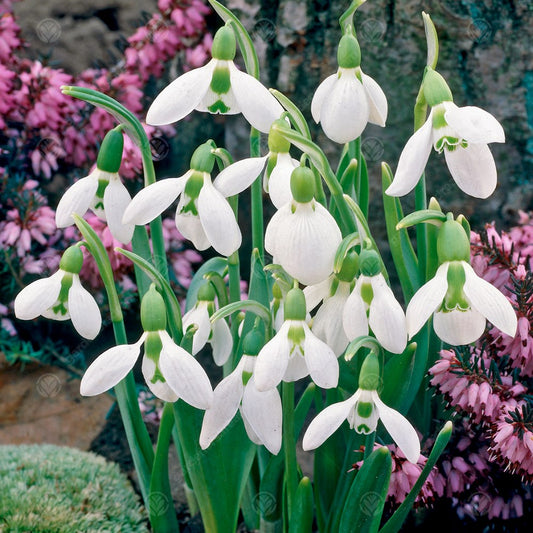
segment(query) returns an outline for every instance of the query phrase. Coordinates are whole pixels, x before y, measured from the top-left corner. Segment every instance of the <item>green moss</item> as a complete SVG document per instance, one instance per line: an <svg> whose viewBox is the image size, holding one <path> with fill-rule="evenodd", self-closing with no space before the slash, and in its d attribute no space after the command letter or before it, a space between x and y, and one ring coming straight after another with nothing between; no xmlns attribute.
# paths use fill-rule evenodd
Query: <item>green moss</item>
<svg viewBox="0 0 533 533"><path fill-rule="evenodd" d="M100 456L70 448L51 445L23 445L19 446L0 446L0 477L2 484L0 495L0 531L43 533L70 533L79 531L128 533L147 532L146 515L126 477L122 474L116 464L110 463Z"/></svg>

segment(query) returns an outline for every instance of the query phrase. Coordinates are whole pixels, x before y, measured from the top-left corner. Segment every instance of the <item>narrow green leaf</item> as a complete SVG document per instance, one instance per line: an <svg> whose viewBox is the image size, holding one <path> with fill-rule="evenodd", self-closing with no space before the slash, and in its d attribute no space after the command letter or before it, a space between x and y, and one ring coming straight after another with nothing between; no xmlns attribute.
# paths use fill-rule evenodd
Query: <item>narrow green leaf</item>
<svg viewBox="0 0 533 533"><path fill-rule="evenodd" d="M442 211L430 209L426 209L424 210L416 211L404 217L398 222L396 226L398 229L405 228L421 223L427 223L432 224L438 227L444 222L446 221L446 215Z"/></svg>
<svg viewBox="0 0 533 533"><path fill-rule="evenodd" d="M448 420L438 435L429 457L419 477L413 487L400 506L380 530L380 533L397 533L400 529L408 514L412 507L417 496L443 451L451 438L453 427L452 423Z"/></svg>
<svg viewBox="0 0 533 533"><path fill-rule="evenodd" d="M218 303L219 307L223 307L228 304L228 293L226 283L221 275L217 272L212 271L204 275L204 276L207 281L211 282L215 290Z"/></svg>
<svg viewBox="0 0 533 533"><path fill-rule="evenodd" d="M426 65L434 69L436 68L438 60L439 50L439 44L437 32L435 27L430 17L427 13L423 12L422 15L423 19L426 38L427 46L427 56Z"/></svg>
<svg viewBox="0 0 533 533"><path fill-rule="evenodd" d="M366 219L368 215L369 207L369 183L368 170L367 166L366 161L362 153L361 152L360 156L361 161L360 168L359 192L358 197L358 203Z"/></svg>
<svg viewBox="0 0 533 533"><path fill-rule="evenodd" d="M388 448L382 447L377 449L365 460L354 481L347 496L340 523L339 533L352 533L356 531L360 533L372 533L378 531L387 495L392 467L391 457Z"/></svg>
<svg viewBox="0 0 533 533"><path fill-rule="evenodd" d="M311 136L308 124L299 108L287 97L282 93L274 89L270 89L270 91L287 111L290 114L291 122L298 132L308 139L311 139Z"/></svg>
<svg viewBox="0 0 533 533"><path fill-rule="evenodd" d="M311 483L308 477L303 477L300 481L295 496L295 505L289 521L289 533L312 533L313 515L313 492Z"/></svg>
<svg viewBox="0 0 533 533"><path fill-rule="evenodd" d="M334 265L334 272L339 273L342 268L342 266L347 254L351 248L357 245L361 245L361 241L359 233L353 233L346 236L341 242L338 248L335 256Z"/></svg>
<svg viewBox="0 0 533 533"><path fill-rule="evenodd" d="M238 311L250 311L261 318L269 327L270 325L271 316L270 314L270 310L258 302L251 300L242 300L244 301L234 302L229 304L217 310L211 317L211 322L224 318Z"/></svg>
<svg viewBox="0 0 533 533"><path fill-rule="evenodd" d="M345 12L340 16L339 23L343 32L346 32L347 28L351 25L353 29L353 19L355 12L366 0L352 0L351 4Z"/></svg>
<svg viewBox="0 0 533 533"><path fill-rule="evenodd" d="M202 264L202 265L196 272L191 281L187 294L185 311L188 311L193 308L197 300L197 294L199 289L205 282L205 276L211 272L217 273L223 277L225 276L227 268L227 259L222 257L214 257Z"/></svg>

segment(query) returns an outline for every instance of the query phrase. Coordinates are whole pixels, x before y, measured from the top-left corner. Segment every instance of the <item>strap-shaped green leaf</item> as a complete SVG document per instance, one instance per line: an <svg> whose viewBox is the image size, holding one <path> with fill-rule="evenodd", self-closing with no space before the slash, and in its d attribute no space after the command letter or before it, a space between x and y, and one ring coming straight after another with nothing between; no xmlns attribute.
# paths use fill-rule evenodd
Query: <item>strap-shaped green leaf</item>
<svg viewBox="0 0 533 533"><path fill-rule="evenodd" d="M402 218L398 223L396 227L399 229L405 228L421 223L427 223L439 226L446 221L446 215L442 211L431 209L422 210L416 211Z"/></svg>
<svg viewBox="0 0 533 533"><path fill-rule="evenodd" d="M263 320L267 326L270 326L271 317L270 310L258 302L248 299L250 300L245 300L231 303L217 310L211 317L211 322L227 317L236 312L241 311L252 312Z"/></svg>
<svg viewBox="0 0 533 533"><path fill-rule="evenodd" d="M310 479L304 476L300 481L295 496L295 503L293 511L289 520L289 533L312 533L313 515L313 491Z"/></svg>
<svg viewBox="0 0 533 533"><path fill-rule="evenodd" d="M365 460L354 481L347 496L339 527L339 533L352 533L356 531L360 533L373 533L378 531L387 495L392 467L391 457L388 448L382 447L377 449Z"/></svg>
<svg viewBox="0 0 533 533"><path fill-rule="evenodd" d="M193 308L197 300L197 294L199 289L204 284L206 279L205 276L211 272L215 272L223 277L226 273L227 267L227 259L222 257L214 257L202 264L202 265L196 272L191 281L187 294L185 310L188 311Z"/></svg>
<svg viewBox="0 0 533 533"><path fill-rule="evenodd" d="M270 89L270 91L276 98L281 104L284 108L289 114L292 124L298 132L307 138L311 140L311 135L308 124L299 108L292 102L289 98L279 91L275 89Z"/></svg>

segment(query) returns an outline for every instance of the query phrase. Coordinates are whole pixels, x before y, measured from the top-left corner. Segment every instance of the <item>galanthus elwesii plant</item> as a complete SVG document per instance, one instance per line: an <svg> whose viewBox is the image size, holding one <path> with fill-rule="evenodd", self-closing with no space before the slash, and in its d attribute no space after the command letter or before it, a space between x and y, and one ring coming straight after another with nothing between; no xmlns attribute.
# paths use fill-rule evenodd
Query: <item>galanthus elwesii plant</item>
<svg viewBox="0 0 533 533"><path fill-rule="evenodd" d="M225 23L214 35L211 61L180 76L155 98L146 119L153 126L178 122L194 110L218 115L242 114L250 125L250 157L237 162L229 152L208 139L193 152L185 175L157 180L145 129L130 111L109 96L86 87L64 86L62 94L93 104L119 122L102 143L95 170L64 193L57 210L57 226L76 225L83 239L65 252L58 273L21 291L14 306L18 317L29 321L40 315L62 320L70 317L81 335L94 339L102 323L96 304L79 283L83 247L93 256L105 287L116 344L90 363L81 382L82 395L95 395L114 388L153 532L180 531L172 502L167 463L172 440L182 467L191 515L200 512L206 533L233 533L242 519L248 529L283 533L399 532L419 493L426 496L436 477L435 466L450 439L453 428L441 398L428 391L428 373L443 350L475 342L485 333L488 321L511 339L517 332L515 309L499 290L477 276L470 264L470 227L464 216L444 213L434 197L428 203L424 170L432 145L444 154L453 177L465 192L486 198L496 186L496 169L486 143L503 141L503 130L493 116L478 109L455 106L445 80L436 71L439 41L430 17L423 14L429 53L415 110L415 132L402 153L395 176L386 162L382 164L382 188L388 246L397 276L391 277L368 222L369 179L360 140L367 122L385 126L388 102L378 83L362 72L355 13L364 0L354 0L339 20L338 72L325 80L314 94L310 112L329 138L344 145L336 173L312 137L303 113L287 96L261 85L258 60L251 38L237 16L215 0L209 2ZM201 251L213 246L215 254L199 268L189 287L184 312L171 286L161 214L179 197L175 227ZM89 208L102 219L119 242L131 243L131 250L116 248L116 253L135 264L141 323L126 326L106 247L83 217ZM155 451L142 418L132 371L142 353L143 384L164 402ZM146 186L132 199L117 174L125 135L140 147ZM208 344L223 376L215 387L195 356ZM297 442L302 437L304 450L314 450L313 480L302 474ZM242 239L251 236L250 273L241 270ZM405 217L399 197L415 188L415 211ZM265 224L263 214L263 186L277 211ZM238 220L238 203L249 202L250 219ZM247 299L241 298L241 277L250 281ZM260 154L261 135L268 135L268 154ZM418 224L415 247L406 228ZM247 72L234 66L238 48ZM394 505L385 505L388 494L395 494Z"/></svg>

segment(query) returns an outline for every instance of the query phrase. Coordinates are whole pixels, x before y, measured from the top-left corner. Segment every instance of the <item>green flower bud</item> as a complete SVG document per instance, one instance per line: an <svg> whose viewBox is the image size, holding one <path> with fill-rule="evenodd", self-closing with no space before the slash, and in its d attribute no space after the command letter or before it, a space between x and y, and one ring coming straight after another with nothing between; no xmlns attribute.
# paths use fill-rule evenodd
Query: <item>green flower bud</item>
<svg viewBox="0 0 533 533"><path fill-rule="evenodd" d="M428 104L433 107L445 101L453 101L453 97L450 89L443 77L430 67L426 67L423 82L423 86L424 96Z"/></svg>
<svg viewBox="0 0 533 533"><path fill-rule="evenodd" d="M243 342L243 354L251 356L257 355L260 351L264 344L264 335L258 328L254 328L249 332L245 335Z"/></svg>
<svg viewBox="0 0 533 533"><path fill-rule="evenodd" d="M291 174L290 186L292 195L295 201L301 203L308 203L314 198L315 188L315 178L312 170L307 167L298 166Z"/></svg>
<svg viewBox="0 0 533 533"><path fill-rule="evenodd" d="M437 251L439 262L441 264L448 261L463 261L470 262L470 241L462 225L450 216L442 225L439 229L437 237Z"/></svg>
<svg viewBox="0 0 533 533"><path fill-rule="evenodd" d="M197 147L193 154L191 158L190 164L190 168L197 171L202 172L211 173L213 169L215 161L215 156L212 152L216 147L215 143L211 139L205 143Z"/></svg>
<svg viewBox="0 0 533 533"><path fill-rule="evenodd" d="M228 26L223 26L217 30L213 39L211 54L214 59L229 61L235 59L236 49L236 40L234 32L232 28Z"/></svg>
<svg viewBox="0 0 533 533"><path fill-rule="evenodd" d="M343 35L339 42L337 54L337 59L339 67L348 69L360 67L361 53L359 44L356 38L353 34L349 33L344 35Z"/></svg>
<svg viewBox="0 0 533 533"><path fill-rule="evenodd" d="M156 289L153 283L142 299L141 306L141 323L144 331L149 332L161 331L166 329L167 317L165 304L163 298Z"/></svg>
<svg viewBox="0 0 533 533"><path fill-rule="evenodd" d="M290 149L290 142L277 130L282 129L290 130L290 127L284 119L276 119L272 124L268 137L268 146L270 151L274 153L288 153ZM275 125L277 129L273 128Z"/></svg>
<svg viewBox="0 0 533 533"><path fill-rule="evenodd" d="M376 251L371 249L370 250L365 249L361 253L359 257L360 263L360 270L363 275L369 277L378 275L381 271L382 267L381 262L379 256Z"/></svg>
<svg viewBox="0 0 533 533"><path fill-rule="evenodd" d="M343 261L341 269L336 275L337 278L342 281L349 282L353 281L359 269L359 256L355 250L350 250L347 254Z"/></svg>
<svg viewBox="0 0 533 533"><path fill-rule="evenodd" d="M115 128L107 133L103 140L99 151L96 165L99 170L112 173L117 173L120 167L122 159L124 142L123 135L121 131Z"/></svg>
<svg viewBox="0 0 533 533"><path fill-rule="evenodd" d="M71 246L65 250L61 259L60 264L60 269L67 272L74 274L79 274L82 268L83 264L83 253L79 246Z"/></svg>
<svg viewBox="0 0 533 533"><path fill-rule="evenodd" d="M359 388L367 390L377 390L380 383L380 367L378 358L375 353L371 352L365 359L361 367L359 378Z"/></svg>
<svg viewBox="0 0 533 533"><path fill-rule="evenodd" d="M285 320L305 320L306 314L306 303L304 294L302 290L298 288L292 288L287 294L284 305L284 316Z"/></svg>

